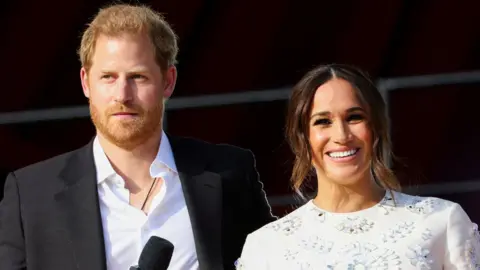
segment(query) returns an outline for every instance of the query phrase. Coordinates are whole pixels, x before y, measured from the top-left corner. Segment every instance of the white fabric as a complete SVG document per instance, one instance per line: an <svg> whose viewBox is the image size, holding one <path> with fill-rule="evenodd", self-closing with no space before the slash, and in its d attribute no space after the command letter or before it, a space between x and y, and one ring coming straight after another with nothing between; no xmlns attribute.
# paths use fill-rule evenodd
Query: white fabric
<svg viewBox="0 0 480 270"><path fill-rule="evenodd" d="M387 191L383 200L373 207L353 213L331 213L318 208L311 201L284 217L267 225L248 236L241 257L237 262L237 269L252 270L279 269L340 269L344 270L363 269L400 269L404 270L417 269L453 270L480 269L480 242L477 227L458 204L442 199L430 197L418 197L396 192L392 193L397 205Z"/></svg>
<svg viewBox="0 0 480 270"><path fill-rule="evenodd" d="M144 246L152 235L158 236L168 240L174 244L174 250L169 269L198 270L198 263L191 224L172 151L166 134L162 133L161 142L158 153L150 168L151 178L160 177L164 180L160 191L153 199L148 216L140 210L133 207L129 204L129 192L125 187L125 182L113 169L96 137L93 144L94 159L97 172L98 191L106 251L107 266L108 270L128 270L130 266L137 265L139 257Z"/></svg>

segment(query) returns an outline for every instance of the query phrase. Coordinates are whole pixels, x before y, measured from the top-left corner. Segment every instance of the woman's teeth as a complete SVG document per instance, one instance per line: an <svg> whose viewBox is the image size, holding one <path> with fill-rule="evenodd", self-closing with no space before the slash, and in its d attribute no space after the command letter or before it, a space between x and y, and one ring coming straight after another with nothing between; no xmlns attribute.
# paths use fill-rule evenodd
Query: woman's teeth
<svg viewBox="0 0 480 270"><path fill-rule="evenodd" d="M337 152L332 152L328 153L329 156L333 158L342 158L354 155L358 152L358 149L352 149L352 150Z"/></svg>

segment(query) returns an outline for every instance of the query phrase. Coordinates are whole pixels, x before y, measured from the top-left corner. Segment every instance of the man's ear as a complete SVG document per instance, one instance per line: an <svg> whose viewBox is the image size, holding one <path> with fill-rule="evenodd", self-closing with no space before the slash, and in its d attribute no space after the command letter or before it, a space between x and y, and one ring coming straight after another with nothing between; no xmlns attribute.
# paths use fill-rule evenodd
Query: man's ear
<svg viewBox="0 0 480 270"><path fill-rule="evenodd" d="M90 91L88 81L88 74L85 68L83 66L80 71L81 82L83 90L84 95L88 98L90 97Z"/></svg>
<svg viewBox="0 0 480 270"><path fill-rule="evenodd" d="M163 96L164 100L165 100L171 97L173 93L176 84L177 76L177 71L175 66L173 65L168 68L168 69L165 73L164 79L165 85L164 91L163 92Z"/></svg>

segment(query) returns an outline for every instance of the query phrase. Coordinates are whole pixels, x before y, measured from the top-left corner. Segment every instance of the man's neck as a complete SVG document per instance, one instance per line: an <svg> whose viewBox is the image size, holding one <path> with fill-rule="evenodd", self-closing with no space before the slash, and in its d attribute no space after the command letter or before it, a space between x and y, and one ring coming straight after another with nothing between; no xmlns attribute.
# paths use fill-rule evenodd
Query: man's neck
<svg viewBox="0 0 480 270"><path fill-rule="evenodd" d="M126 186L137 187L142 187L146 184L150 183L151 179L150 172L150 167L157 155L162 135L162 131L161 129L143 143L130 150L127 150L117 146L105 138L101 133L97 132L97 136L100 144L104 152L113 168L126 182Z"/></svg>

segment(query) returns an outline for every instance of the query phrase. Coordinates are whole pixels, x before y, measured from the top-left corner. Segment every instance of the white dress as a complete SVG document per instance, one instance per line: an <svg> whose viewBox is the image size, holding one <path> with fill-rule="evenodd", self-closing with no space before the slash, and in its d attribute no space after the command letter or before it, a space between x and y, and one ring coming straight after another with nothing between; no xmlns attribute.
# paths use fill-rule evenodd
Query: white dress
<svg viewBox="0 0 480 270"><path fill-rule="evenodd" d="M310 201L284 217L261 228L248 236L240 258L236 263L237 269L247 270L314 269L340 269L344 270L369 269L400 269L404 270L417 269L463 269L480 269L480 239L476 224L472 223L460 205L446 200L430 197L419 197L393 191L394 201L387 191L385 196L380 203L370 208L352 213L333 213L320 209Z"/></svg>

